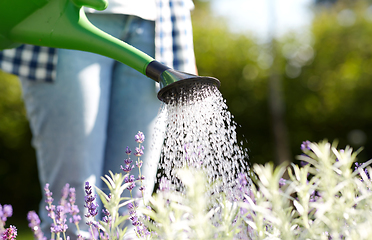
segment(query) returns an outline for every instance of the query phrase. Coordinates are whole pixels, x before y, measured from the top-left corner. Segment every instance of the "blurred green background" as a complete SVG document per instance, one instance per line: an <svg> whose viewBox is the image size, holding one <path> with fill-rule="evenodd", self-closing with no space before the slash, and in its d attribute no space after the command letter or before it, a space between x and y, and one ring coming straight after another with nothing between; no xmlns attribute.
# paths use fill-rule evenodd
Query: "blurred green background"
<svg viewBox="0 0 372 240"><path fill-rule="evenodd" d="M302 141L338 140L340 148L350 145L356 149L365 146L359 157L359 161L367 161L372 155L372 141L370 137L372 133L372 14L370 1L362 0L340 0L331 5L313 4L314 17L308 33L289 33L284 36L263 43L254 38L250 33L236 33L230 31L225 19L215 16L210 9L210 1L194 1L196 7L193 13L194 41L199 74L216 77L221 81L221 91L238 126L238 135L248 149L251 162L264 163L270 161L278 163L290 159L299 154ZM31 136L23 105L19 83L16 77L0 72L0 204L12 204L14 208L14 217L7 222L11 224L20 222L22 226L26 225L26 215L28 210L37 210L41 194L38 180L35 153L31 145Z"/></svg>

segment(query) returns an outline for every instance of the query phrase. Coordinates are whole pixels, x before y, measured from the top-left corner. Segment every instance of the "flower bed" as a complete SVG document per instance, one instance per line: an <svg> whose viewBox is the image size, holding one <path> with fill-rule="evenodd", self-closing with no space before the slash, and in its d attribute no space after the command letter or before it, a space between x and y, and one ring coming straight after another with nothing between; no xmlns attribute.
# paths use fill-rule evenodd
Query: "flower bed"
<svg viewBox="0 0 372 240"><path fill-rule="evenodd" d="M206 194L211 187L207 182L202 171L193 169L181 169L178 173L184 185L185 192L176 191L174 186L163 179L158 192L149 199L135 198L126 199L121 197L122 191L132 191L134 184L139 184L143 193L141 169L142 163L140 159L142 154L141 139L136 138L140 145L136 150L137 159L136 163L139 174L137 180L130 173L133 167L129 156L122 167L124 174L111 174L102 178L111 192L109 196L97 189L104 208L104 217L100 220L96 219L97 207L95 196L89 183L86 183L86 206L89 213L85 216L90 227L90 239L123 239L126 230L122 226L128 220L133 224L137 238L142 239L299 239L372 239L372 196L370 175L372 170L369 166L372 160L361 165L356 162L357 153L349 147L338 151L335 145L325 141L318 143L305 142L302 146L303 154L297 157L303 162L302 166L295 165L274 167L271 163L264 165L253 165L251 174L253 183L243 175L237 176L236 187L241 195L233 200L223 193ZM80 220L79 211L74 204L76 192L66 184L65 190L66 194L58 206L54 206L48 186L45 187L45 193L48 197L47 208L54 222L49 239L70 239L65 234L67 226L65 222L69 219L76 224L77 230ZM16 230L15 226L5 227L5 222L13 213L10 205L0 205L0 231L3 239L16 239ZM31 211L28 218L36 239L46 239L40 229L40 221L36 213ZM129 216L122 216L117 212L122 207L129 208ZM283 175L287 171L288 179L283 179ZM131 150L127 149L128 157Z"/></svg>

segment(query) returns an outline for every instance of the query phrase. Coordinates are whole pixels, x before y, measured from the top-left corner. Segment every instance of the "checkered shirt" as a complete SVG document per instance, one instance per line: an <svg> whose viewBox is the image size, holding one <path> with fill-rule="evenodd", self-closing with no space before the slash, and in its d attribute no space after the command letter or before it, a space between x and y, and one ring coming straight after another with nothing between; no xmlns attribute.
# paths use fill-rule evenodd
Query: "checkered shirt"
<svg viewBox="0 0 372 240"><path fill-rule="evenodd" d="M195 59L193 49L193 39L190 12L193 6L192 0L156 0L157 12L157 17L155 25L155 59L169 67L186 72L195 73ZM17 48L0 51L0 67L3 71L23 77L33 81L40 81L53 82L56 75L56 65L58 60L57 49L47 47L28 45L25 44Z"/></svg>

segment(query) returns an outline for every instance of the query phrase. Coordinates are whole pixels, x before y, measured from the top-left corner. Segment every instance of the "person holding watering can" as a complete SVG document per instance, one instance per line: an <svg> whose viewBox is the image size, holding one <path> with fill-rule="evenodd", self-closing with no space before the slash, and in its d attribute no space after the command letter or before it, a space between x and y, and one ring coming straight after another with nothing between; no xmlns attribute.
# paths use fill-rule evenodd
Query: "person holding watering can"
<svg viewBox="0 0 372 240"><path fill-rule="evenodd" d="M40 182L42 189L47 182L55 200L60 199L63 186L67 183L76 189L77 203L81 212L84 208L84 183L87 181L99 187L104 187L99 178L110 170L114 172L121 172L120 168L126 155L126 146L133 146L134 135L140 130L146 135L145 154L142 158L144 162L142 169L146 179L147 194L151 194L160 154L161 136L154 136L155 120L161 103L156 97L156 84L131 68L112 59L91 53L73 50L57 49L23 44L21 47L0 52L0 69L18 75L22 85L23 95L33 137L32 145L36 148ZM164 64L177 70L192 73L196 72L192 38L190 11L193 7L192 0L109 0L108 8L103 11L97 11L87 8L85 10L90 21L97 27L148 54ZM40 214L44 233L50 232L50 222L45 209L45 198L41 201ZM81 228L86 229L85 221L81 221ZM149 146L153 142L160 146ZM74 233L67 233L72 238Z"/></svg>

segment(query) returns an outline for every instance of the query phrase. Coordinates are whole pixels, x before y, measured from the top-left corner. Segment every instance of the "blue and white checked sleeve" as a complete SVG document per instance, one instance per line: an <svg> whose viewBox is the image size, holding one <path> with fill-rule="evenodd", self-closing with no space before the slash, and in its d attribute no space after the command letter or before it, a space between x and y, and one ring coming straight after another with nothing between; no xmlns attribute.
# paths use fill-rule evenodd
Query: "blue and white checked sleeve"
<svg viewBox="0 0 372 240"><path fill-rule="evenodd" d="M190 12L194 6L192 0L155 0L157 8L157 16L155 27L155 58L160 62L168 66L177 70L195 74L196 70L195 65L195 59L193 47L193 43L192 26ZM28 45L23 45L17 48L0 51L0 69L7 72L26 78L33 81L40 81L53 82L56 75L57 53L57 49L52 48Z"/></svg>
<svg viewBox="0 0 372 240"><path fill-rule="evenodd" d="M41 81L52 82L56 76L55 66L57 62L57 56L56 54L57 50L53 48L36 46L30 45L23 45L17 48L0 51L0 67L3 71L11 73L28 79L34 81Z"/></svg>
<svg viewBox="0 0 372 240"><path fill-rule="evenodd" d="M196 73L194 49L193 44L193 38L191 18L191 13L190 13L194 6L192 0L156 0L157 2L158 17L156 22L155 33L155 44L156 48L155 55L156 60L164 64L177 70L194 74Z"/></svg>

